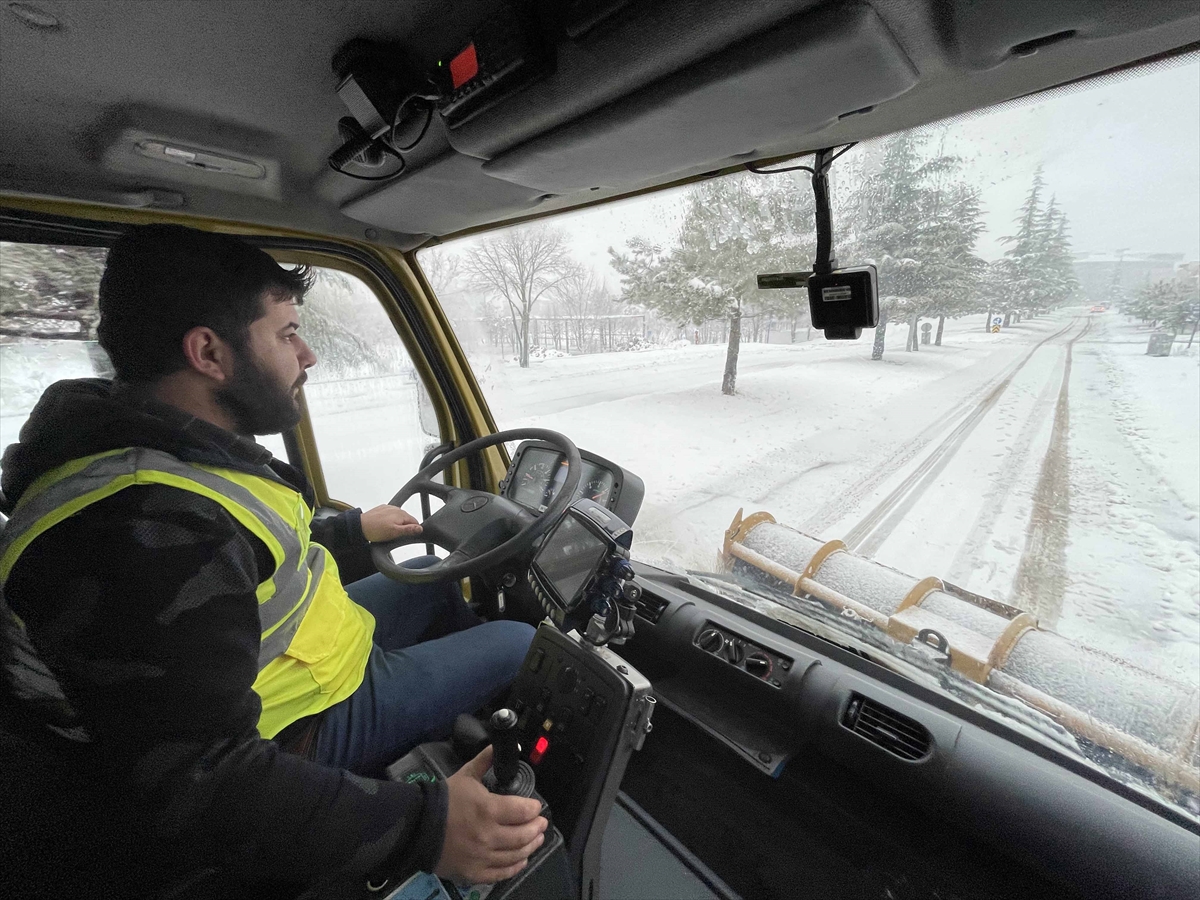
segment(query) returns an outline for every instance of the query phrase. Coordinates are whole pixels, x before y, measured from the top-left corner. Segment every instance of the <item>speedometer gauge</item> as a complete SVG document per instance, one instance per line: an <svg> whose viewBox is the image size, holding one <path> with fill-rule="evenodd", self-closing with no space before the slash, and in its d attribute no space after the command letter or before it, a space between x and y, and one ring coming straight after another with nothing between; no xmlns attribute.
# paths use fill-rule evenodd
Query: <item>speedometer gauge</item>
<svg viewBox="0 0 1200 900"><path fill-rule="evenodd" d="M607 505L612 487L612 478L606 474L591 478L585 485L583 491L583 496L603 505Z"/></svg>
<svg viewBox="0 0 1200 900"><path fill-rule="evenodd" d="M551 477L551 467L549 463L543 462L535 462L521 474L519 483L525 489L531 491L544 491Z"/></svg>
<svg viewBox="0 0 1200 900"><path fill-rule="evenodd" d="M548 501L546 497L553 472L553 457L545 458L545 454L528 454L528 457L515 477L512 496L514 500L533 509L542 509Z"/></svg>

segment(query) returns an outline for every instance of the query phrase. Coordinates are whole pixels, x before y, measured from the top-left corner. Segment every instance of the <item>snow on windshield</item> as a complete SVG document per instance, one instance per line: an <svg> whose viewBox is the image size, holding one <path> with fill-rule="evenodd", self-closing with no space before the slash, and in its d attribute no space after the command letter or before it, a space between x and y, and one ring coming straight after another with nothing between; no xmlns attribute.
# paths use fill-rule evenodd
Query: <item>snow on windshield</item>
<svg viewBox="0 0 1200 900"><path fill-rule="evenodd" d="M833 168L835 252L842 266L872 263L879 269L882 323L855 342L828 342L810 329L805 293L756 290L756 273L807 269L814 251L811 192L802 172L767 177L746 173L442 245L418 254L456 328L500 427L547 426L639 474L647 496L635 525L634 556L673 569L715 571L725 531L738 512L762 512L818 541L841 539L849 549L914 577L938 576L954 589L1033 614L1042 628L1192 690L1200 681L1200 265L1200 69L1194 58L1182 65L881 139L852 149Z"/></svg>

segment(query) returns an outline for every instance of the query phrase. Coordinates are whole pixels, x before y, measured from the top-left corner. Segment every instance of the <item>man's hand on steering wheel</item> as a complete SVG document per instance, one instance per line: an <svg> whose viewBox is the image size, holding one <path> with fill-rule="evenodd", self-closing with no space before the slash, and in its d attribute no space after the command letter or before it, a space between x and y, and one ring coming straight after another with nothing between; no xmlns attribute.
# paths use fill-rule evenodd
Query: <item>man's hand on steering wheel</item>
<svg viewBox="0 0 1200 900"><path fill-rule="evenodd" d="M419 535L422 529L420 523L406 511L389 504L384 504L363 512L361 516L361 527L364 537L370 542L388 541L409 536Z"/></svg>
<svg viewBox="0 0 1200 900"><path fill-rule="evenodd" d="M418 529L411 529L412 519L406 516L401 523L409 528L396 537L377 540L372 547L372 558L380 572L401 583L422 584L466 578L533 549L535 543L558 519L572 501L582 475L582 463L577 447L562 434L544 429L526 428L495 433L469 442L441 456L419 471L387 504L397 511L413 495L428 494L443 500L443 506L423 521ZM540 440L559 450L567 470L557 494L539 515L504 497L485 491L450 486L433 478L453 464L493 445L525 439ZM410 568L397 564L391 557L391 550L410 543L431 543L448 551L448 555L426 568Z"/></svg>

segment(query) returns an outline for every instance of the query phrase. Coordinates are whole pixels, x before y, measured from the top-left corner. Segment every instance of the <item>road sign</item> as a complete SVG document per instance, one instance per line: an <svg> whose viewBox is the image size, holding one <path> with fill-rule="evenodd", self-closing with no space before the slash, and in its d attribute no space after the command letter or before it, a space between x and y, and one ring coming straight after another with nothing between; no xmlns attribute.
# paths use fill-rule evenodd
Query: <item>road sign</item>
<svg viewBox="0 0 1200 900"><path fill-rule="evenodd" d="M1003 316L997 315L992 317L992 326L1001 326L1003 323Z"/></svg>
<svg viewBox="0 0 1200 900"><path fill-rule="evenodd" d="M993 324L991 331L994 335L1000 333L1001 329L1001 324Z"/></svg>

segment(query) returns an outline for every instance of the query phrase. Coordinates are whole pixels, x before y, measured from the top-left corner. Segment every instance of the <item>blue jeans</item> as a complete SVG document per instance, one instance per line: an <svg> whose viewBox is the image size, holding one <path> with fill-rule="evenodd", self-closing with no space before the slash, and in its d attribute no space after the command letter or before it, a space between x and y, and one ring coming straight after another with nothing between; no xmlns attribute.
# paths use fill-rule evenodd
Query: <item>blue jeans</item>
<svg viewBox="0 0 1200 900"><path fill-rule="evenodd" d="M316 738L315 761L366 775L379 776L384 768L422 742L447 737L458 714L474 711L500 695L515 679L535 631L526 623L503 620L485 623L467 608L455 582L426 585L405 585L377 574L346 586L350 598L373 614L376 624L363 682L355 694L325 711ZM433 556L407 561L410 567L422 567L436 561Z"/></svg>

